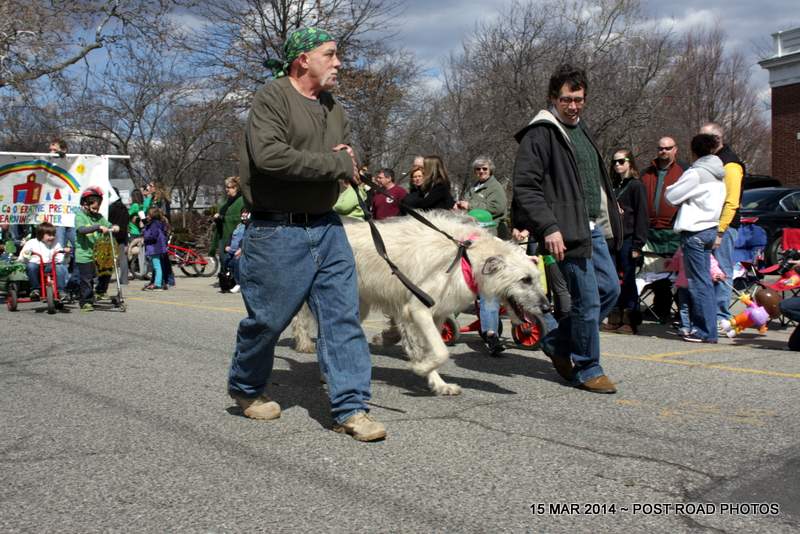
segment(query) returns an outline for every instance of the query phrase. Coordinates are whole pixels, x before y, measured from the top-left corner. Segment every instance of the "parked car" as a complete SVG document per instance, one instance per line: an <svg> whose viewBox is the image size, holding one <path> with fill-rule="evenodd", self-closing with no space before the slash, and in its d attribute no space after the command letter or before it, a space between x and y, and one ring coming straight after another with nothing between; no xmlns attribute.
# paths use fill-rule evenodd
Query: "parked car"
<svg viewBox="0 0 800 534"><path fill-rule="evenodd" d="M759 188L778 187L782 187L783 185L779 179L765 175L754 175L748 174L744 176L742 184L743 190L746 190Z"/></svg>
<svg viewBox="0 0 800 534"><path fill-rule="evenodd" d="M765 252L765 260L769 265L778 263L782 255L782 228L800 228L800 188L786 187L767 187L743 191L740 213L743 223L757 224L766 230L768 243Z"/></svg>

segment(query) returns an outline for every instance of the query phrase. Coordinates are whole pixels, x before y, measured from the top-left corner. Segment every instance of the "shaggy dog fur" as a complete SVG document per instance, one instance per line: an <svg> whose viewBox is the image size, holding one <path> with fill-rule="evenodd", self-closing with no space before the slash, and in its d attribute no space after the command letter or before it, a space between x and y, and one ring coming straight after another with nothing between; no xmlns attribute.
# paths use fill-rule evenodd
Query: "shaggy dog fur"
<svg viewBox="0 0 800 534"><path fill-rule="evenodd" d="M383 238L389 256L402 272L435 300L433 308L427 308L394 276L386 263L376 252L367 223L353 220L343 223L354 254L357 269L361 319L367 318L371 308L379 308L397 322L402 336L402 343L414 372L427 378L430 389L438 395L455 395L461 392L460 386L444 382L437 370L450 356L440 334L442 323L447 317L467 309L475 298L465 281L459 264L450 273L446 271L457 253L457 246L444 236L410 217L396 217L376 223ZM460 241L472 240L468 254L480 294L489 297L497 297L519 322L525 315L538 317L550 307L542 290L538 268L519 246L500 240L479 227L470 219L447 212L429 212L425 216L438 227ZM317 328L310 310L305 304L292 323L296 350L303 352L314 352L311 335Z"/></svg>

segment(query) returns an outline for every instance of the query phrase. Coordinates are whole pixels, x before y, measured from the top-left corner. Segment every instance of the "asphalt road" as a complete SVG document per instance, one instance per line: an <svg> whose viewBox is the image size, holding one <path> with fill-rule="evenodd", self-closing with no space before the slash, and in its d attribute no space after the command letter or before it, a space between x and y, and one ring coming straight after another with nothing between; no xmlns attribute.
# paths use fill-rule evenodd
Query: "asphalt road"
<svg viewBox="0 0 800 534"><path fill-rule="evenodd" d="M238 322L245 312L240 296L216 294L209 279L178 278L178 287L165 293L142 293L137 282L126 295L128 309L48 315L37 305L21 305L18 313L0 310L0 532L576 532L797 532L800 527L800 355L783 350L789 332L777 330L711 346L686 344L654 324L637 337L601 334L604 368L619 385L619 394L605 397L564 386L542 353L514 348L497 360L483 355L477 336L465 335L442 370L446 380L462 385L464 394L450 398L430 396L422 379L410 372L399 348L373 347L373 414L387 425L388 439L367 445L333 432L315 356L295 353L285 338L280 344L269 391L285 410L279 421L257 422L240 417L226 393L226 376ZM369 336L381 328L382 317L374 314L364 325Z"/></svg>

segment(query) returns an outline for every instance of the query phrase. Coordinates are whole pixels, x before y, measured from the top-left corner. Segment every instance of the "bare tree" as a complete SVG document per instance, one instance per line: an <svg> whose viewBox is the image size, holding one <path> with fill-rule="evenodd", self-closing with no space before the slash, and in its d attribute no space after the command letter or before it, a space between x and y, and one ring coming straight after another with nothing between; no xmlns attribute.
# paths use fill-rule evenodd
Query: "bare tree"
<svg viewBox="0 0 800 534"><path fill-rule="evenodd" d="M170 23L166 15L179 0L140 0L136 2L125 2L121 0L84 0L77 2L69 0L38 1L4 0L0 5L0 88L8 86L21 91L27 84L45 76L55 75L84 59L93 51L131 38L162 39Z"/></svg>
<svg viewBox="0 0 800 534"><path fill-rule="evenodd" d="M211 75L234 91L242 91L243 101L247 101L252 93L267 80L270 72L262 65L267 58L282 58L283 44L291 31L304 26L319 26L327 29L337 38L340 50L346 59L355 60L371 43L364 38L369 32L378 31L385 37L385 28L391 27L391 17L399 11L393 0L292 0L286 1L264 0L219 0L207 3L199 13L203 20L201 27L184 35L181 43L191 51L195 67Z"/></svg>

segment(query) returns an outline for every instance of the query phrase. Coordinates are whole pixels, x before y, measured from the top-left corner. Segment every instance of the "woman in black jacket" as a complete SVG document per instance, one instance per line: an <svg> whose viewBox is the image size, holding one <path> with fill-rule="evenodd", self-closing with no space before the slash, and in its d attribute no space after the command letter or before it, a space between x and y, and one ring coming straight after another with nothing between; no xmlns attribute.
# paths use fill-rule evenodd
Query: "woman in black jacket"
<svg viewBox="0 0 800 534"><path fill-rule="evenodd" d="M423 210L440 209L449 210L453 209L455 202L450 190L450 181L444 164L439 156L425 156L423 170L423 182L421 186L417 187L412 183L409 193L402 201L402 206Z"/></svg>
<svg viewBox="0 0 800 534"><path fill-rule="evenodd" d="M646 241L649 222L647 204L646 188L639 178L639 172L631 151L626 149L620 149L615 152L611 164L610 173L616 198L623 216L623 238L622 246L615 258L618 272L622 274L622 284L620 296L615 307L609 315L607 323L602 326L602 330L635 335L640 319L638 296L635 280L636 268L641 259L642 249Z"/></svg>

